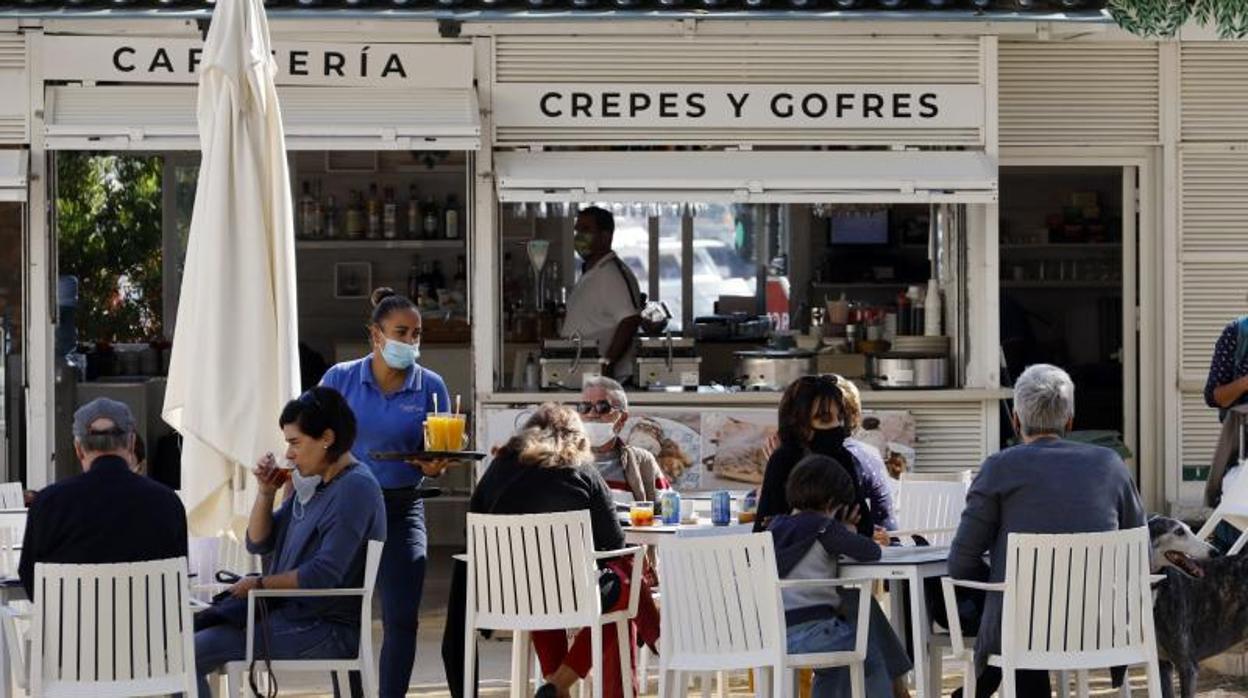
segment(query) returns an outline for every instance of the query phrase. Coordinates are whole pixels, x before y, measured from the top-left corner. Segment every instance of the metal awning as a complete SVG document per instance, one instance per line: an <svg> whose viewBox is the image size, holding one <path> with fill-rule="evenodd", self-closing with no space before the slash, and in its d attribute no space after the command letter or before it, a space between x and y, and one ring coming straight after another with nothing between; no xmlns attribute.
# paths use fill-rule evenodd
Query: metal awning
<svg viewBox="0 0 1248 698"><path fill-rule="evenodd" d="M28 168L28 152L24 150L0 150L0 202L24 202L27 198Z"/></svg>
<svg viewBox="0 0 1248 698"><path fill-rule="evenodd" d="M362 87L278 87L288 150L478 150L481 130L476 92L471 89L395 89ZM46 144L50 150L199 150L195 86L49 86L47 96Z"/></svg>
<svg viewBox="0 0 1248 698"><path fill-rule="evenodd" d="M495 162L499 201L507 202L646 202L693 201L736 203L816 203L820 202L907 203L992 203L998 200L998 176L996 159L979 151L845 151L789 152L759 151L665 152L514 152L497 154Z"/></svg>

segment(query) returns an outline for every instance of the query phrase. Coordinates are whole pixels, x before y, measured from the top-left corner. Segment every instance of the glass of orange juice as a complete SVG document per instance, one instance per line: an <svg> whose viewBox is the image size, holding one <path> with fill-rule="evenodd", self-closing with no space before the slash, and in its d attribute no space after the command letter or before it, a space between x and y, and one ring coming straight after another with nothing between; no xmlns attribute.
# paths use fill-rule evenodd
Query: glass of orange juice
<svg viewBox="0 0 1248 698"><path fill-rule="evenodd" d="M632 526L639 527L651 526L654 522L654 502L636 501L631 504L629 514L630 522Z"/></svg>
<svg viewBox="0 0 1248 698"><path fill-rule="evenodd" d="M435 414L427 417L425 423L425 438L426 450L433 451L461 451L465 446L466 416L462 414Z"/></svg>

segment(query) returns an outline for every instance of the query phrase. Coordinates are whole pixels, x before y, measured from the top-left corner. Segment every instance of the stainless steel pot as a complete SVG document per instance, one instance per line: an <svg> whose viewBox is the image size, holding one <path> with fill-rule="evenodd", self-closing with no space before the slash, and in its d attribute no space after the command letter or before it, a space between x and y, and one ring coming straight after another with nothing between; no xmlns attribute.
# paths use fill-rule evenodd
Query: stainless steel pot
<svg viewBox="0 0 1248 698"><path fill-rule="evenodd" d="M737 381L740 386L748 390L782 391L796 379L814 372L815 366L815 352L800 350L765 350L735 351Z"/></svg>
<svg viewBox="0 0 1248 698"><path fill-rule="evenodd" d="M876 389L902 389L943 388L948 386L948 357L943 355L900 353L895 352L872 355L869 361L870 382Z"/></svg>

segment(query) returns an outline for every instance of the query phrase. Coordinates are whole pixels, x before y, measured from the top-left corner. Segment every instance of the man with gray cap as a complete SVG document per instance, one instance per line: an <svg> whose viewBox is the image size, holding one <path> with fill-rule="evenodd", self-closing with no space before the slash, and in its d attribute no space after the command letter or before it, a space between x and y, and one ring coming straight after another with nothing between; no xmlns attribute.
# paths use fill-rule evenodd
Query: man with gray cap
<svg viewBox="0 0 1248 698"><path fill-rule="evenodd" d="M185 509L177 495L164 485L132 472L136 434L134 416L124 403L99 397L76 410L73 426L75 450L84 473L52 485L39 492L29 510L18 574L29 598L33 600L34 570L35 563L99 564L143 561L186 556L188 544Z"/></svg>

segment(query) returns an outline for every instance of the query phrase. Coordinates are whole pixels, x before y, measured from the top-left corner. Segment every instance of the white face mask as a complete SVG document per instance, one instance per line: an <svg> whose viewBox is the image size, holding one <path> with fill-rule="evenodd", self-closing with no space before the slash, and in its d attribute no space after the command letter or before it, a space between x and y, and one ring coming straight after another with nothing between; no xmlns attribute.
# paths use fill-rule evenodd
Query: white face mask
<svg viewBox="0 0 1248 698"><path fill-rule="evenodd" d="M584 426L591 445L596 448L601 448L613 440L616 436L614 425L610 423L602 422L585 422Z"/></svg>

